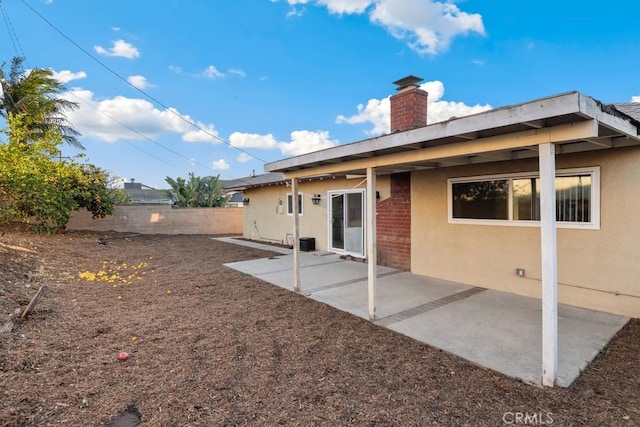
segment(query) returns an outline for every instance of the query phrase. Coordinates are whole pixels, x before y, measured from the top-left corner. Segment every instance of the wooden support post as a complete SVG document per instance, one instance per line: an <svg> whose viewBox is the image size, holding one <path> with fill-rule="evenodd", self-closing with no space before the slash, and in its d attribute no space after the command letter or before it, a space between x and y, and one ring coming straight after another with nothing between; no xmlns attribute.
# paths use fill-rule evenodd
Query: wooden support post
<svg viewBox="0 0 640 427"><path fill-rule="evenodd" d="M365 198L366 202L365 213L366 211L366 239L367 249L368 271L368 306L369 320L376 320L376 297L377 275L377 255L376 232L376 181L375 168L369 167L367 170L367 181Z"/></svg>
<svg viewBox="0 0 640 427"><path fill-rule="evenodd" d="M556 212L555 165L555 147L552 143L539 144L540 194L541 243L542 289L542 385L554 387L557 376L558 352L558 335L557 326L558 312L557 289L557 245Z"/></svg>
<svg viewBox="0 0 640 427"><path fill-rule="evenodd" d="M300 244L299 221L298 182L298 178L292 178L291 182L292 190L292 205L294 225L293 236L293 289L296 293L300 291Z"/></svg>

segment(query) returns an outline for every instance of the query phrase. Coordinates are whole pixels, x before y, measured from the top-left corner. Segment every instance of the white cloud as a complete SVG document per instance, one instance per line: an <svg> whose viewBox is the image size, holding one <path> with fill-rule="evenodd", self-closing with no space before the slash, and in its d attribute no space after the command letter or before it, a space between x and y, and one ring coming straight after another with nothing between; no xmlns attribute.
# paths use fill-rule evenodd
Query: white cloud
<svg viewBox="0 0 640 427"><path fill-rule="evenodd" d="M155 85L150 84L144 76L140 75L132 75L127 78L127 82L139 89L145 89L153 86Z"/></svg>
<svg viewBox="0 0 640 427"><path fill-rule="evenodd" d="M118 32L122 29L119 27L114 27L116 26L112 27L112 31L117 32Z"/></svg>
<svg viewBox="0 0 640 427"><path fill-rule="evenodd" d="M201 122L197 122L197 124L200 129L194 129L187 132L183 134L182 140L186 142L206 142L217 143L221 141L215 137L219 136L217 132L212 124L205 124Z"/></svg>
<svg viewBox="0 0 640 427"><path fill-rule="evenodd" d="M62 84L66 84L70 81L82 79L86 78L87 76L86 72L82 71L74 73L69 70L64 70L57 72L52 69L53 75L52 77L57 80Z"/></svg>
<svg viewBox="0 0 640 427"><path fill-rule="evenodd" d="M243 70L230 68L228 71L231 74L233 74L238 76L242 78L246 77L246 72L244 71Z"/></svg>
<svg viewBox="0 0 640 427"><path fill-rule="evenodd" d="M177 74L181 74L183 71L181 67L173 65L169 65L169 70L172 71Z"/></svg>
<svg viewBox="0 0 640 427"><path fill-rule="evenodd" d="M419 87L428 92L427 123L431 124L448 120L454 117L460 117L485 111L492 108L489 104L469 106L461 102L457 102L441 100L444 94L444 86L442 82L438 81L431 81L423 84ZM338 123L358 124L369 123L374 126L370 129L365 131L368 135L375 136L388 133L390 126L390 96L381 100L375 99L370 99L366 105L361 104L357 106L358 113L349 117L342 115L337 116L336 121Z"/></svg>
<svg viewBox="0 0 640 427"><path fill-rule="evenodd" d="M202 74L204 77L212 79L224 77L224 74L219 71L218 71L216 67L212 65L209 65L203 72Z"/></svg>
<svg viewBox="0 0 640 427"><path fill-rule="evenodd" d="M358 113L350 117L346 117L343 115L338 115L336 119L336 123L360 124L365 123L369 123L373 124L373 128L364 132L370 135L381 135L389 132L390 122L390 106L389 97L380 100L376 99L370 99L367 103L367 105L359 104L357 107Z"/></svg>
<svg viewBox="0 0 640 427"><path fill-rule="evenodd" d="M632 102L640 102L640 96L632 96L631 101Z"/></svg>
<svg viewBox="0 0 640 427"><path fill-rule="evenodd" d="M196 129L185 121L195 122L189 115L181 115L176 109L164 110L159 110L146 100L120 96L100 100L96 99L91 91L79 88L74 88L61 96L69 100L80 103L80 108L66 112L68 120L83 136L96 138L108 142L115 142L121 139L145 140L140 134L150 138L154 138L162 134L180 134L183 141L192 142L201 141L218 142L213 138ZM213 125L198 122L199 127L217 135ZM132 132L128 127L140 133Z"/></svg>
<svg viewBox="0 0 640 427"><path fill-rule="evenodd" d="M267 149L274 148L277 146L277 142L272 134L263 135L248 133L235 132L230 135L229 140L231 146L242 148L254 148Z"/></svg>
<svg viewBox="0 0 640 427"><path fill-rule="evenodd" d="M402 40L407 40L411 48L421 54L435 54L447 50L452 38L457 35L472 32L484 35L485 33L481 15L464 13L455 5L451 3L442 3L431 0L378 0L374 9L370 14L371 21L384 27L395 37Z"/></svg>
<svg viewBox="0 0 640 427"><path fill-rule="evenodd" d="M237 161L241 163L245 163L251 160L252 160L253 157L247 153L241 152L237 157Z"/></svg>
<svg viewBox="0 0 640 427"><path fill-rule="evenodd" d="M367 13L371 22L383 27L393 36L408 43L410 47L420 54L435 54L446 51L455 36L473 33L486 35L481 14L472 14L462 11L454 4L454 0L442 2L434 0L287 0L288 4L292 6L293 14L299 13L294 9L296 5L314 2L318 5L326 7L330 13L339 14L362 14Z"/></svg>
<svg viewBox="0 0 640 427"><path fill-rule="evenodd" d="M287 155L300 155L336 146L339 142L336 140L331 140L327 131L315 131L301 130L291 132L291 142L280 142L278 145L282 154Z"/></svg>
<svg viewBox="0 0 640 427"><path fill-rule="evenodd" d="M303 9L299 9L294 7L292 7L286 15L287 18L295 17L299 17L303 15L304 11Z"/></svg>
<svg viewBox="0 0 640 427"><path fill-rule="evenodd" d="M338 144L338 141L330 139L329 132L325 131L316 131L301 130L291 132L291 138L289 142L277 141L272 134L263 135L235 132L229 137L230 145L240 148L279 149L282 154L287 155L298 155L332 147Z"/></svg>
<svg viewBox="0 0 640 427"><path fill-rule="evenodd" d="M226 170L230 169L230 166L225 159L220 159L212 162L212 169L217 170Z"/></svg>
<svg viewBox="0 0 640 427"><path fill-rule="evenodd" d="M374 1L368 0L318 0L318 3L327 7L327 8L331 13L342 14L354 14L352 13L360 14L364 12Z"/></svg>
<svg viewBox="0 0 640 427"><path fill-rule="evenodd" d="M107 49L101 46L93 46L96 52L101 55L117 57L122 57L130 59L138 58L140 54L137 48L122 39L120 39L113 42L113 46L111 48Z"/></svg>

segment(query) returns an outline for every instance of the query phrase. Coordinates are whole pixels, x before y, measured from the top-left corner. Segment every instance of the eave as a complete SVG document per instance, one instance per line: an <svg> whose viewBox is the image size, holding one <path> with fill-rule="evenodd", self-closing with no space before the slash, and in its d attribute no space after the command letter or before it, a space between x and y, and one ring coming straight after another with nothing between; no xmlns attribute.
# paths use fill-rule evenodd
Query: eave
<svg viewBox="0 0 640 427"><path fill-rule="evenodd" d="M420 128L382 136L265 164L265 170L271 172L283 172L288 177L308 177L320 174L347 173L363 174L367 167L375 167L378 174L446 167L450 166L537 157L537 145L547 142L555 143L558 154L574 152L597 150L639 144L638 131L638 122L618 111L606 111L613 109L577 92L570 92L525 103L496 109L469 116L454 119Z"/></svg>

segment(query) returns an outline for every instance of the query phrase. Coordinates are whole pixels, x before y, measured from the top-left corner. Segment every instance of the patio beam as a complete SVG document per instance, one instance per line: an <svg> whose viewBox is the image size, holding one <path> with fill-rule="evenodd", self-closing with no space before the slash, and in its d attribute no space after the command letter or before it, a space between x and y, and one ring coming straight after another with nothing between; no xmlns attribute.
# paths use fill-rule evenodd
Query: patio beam
<svg viewBox="0 0 640 427"><path fill-rule="evenodd" d="M365 199L366 201L366 240L367 250L368 272L368 307L369 319L373 322L376 318L376 298L377 276L377 260L376 227L376 173L375 168L368 167L367 170L367 179Z"/></svg>
<svg viewBox="0 0 640 427"><path fill-rule="evenodd" d="M296 177L291 180L292 194L292 198L293 220L294 224L293 229L293 282L293 289L296 293L300 291L300 244L299 221L298 185L299 181Z"/></svg>
<svg viewBox="0 0 640 427"><path fill-rule="evenodd" d="M557 322L558 318L557 249L556 211L555 166L555 146L551 142L539 145L540 195L541 242L542 290L542 385L551 387L555 385L557 376L558 354L558 337Z"/></svg>
<svg viewBox="0 0 640 427"><path fill-rule="evenodd" d="M594 120L586 120L579 122L539 129L535 129L509 134L429 147L419 150L413 150L367 158L352 160L337 164L327 164L309 169L301 169L293 171L285 171L285 177L303 177L318 174L330 174L348 171L364 170L369 167L380 167L396 165L404 163L412 163L428 161L442 161L448 158L462 157L498 151L511 150L533 147L546 143L560 143L583 140L587 138L596 138L598 134L598 123Z"/></svg>

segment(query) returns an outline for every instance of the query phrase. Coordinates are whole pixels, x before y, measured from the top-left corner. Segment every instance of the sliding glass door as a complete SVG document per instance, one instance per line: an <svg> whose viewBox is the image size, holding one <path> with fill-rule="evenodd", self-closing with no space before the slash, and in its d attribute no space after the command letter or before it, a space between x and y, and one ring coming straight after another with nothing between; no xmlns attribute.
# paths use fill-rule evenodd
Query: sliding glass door
<svg viewBox="0 0 640 427"><path fill-rule="evenodd" d="M364 190L346 190L342 191L329 192L329 196L330 204L328 212L329 218L329 243L330 249L338 252L342 252L358 256L364 256Z"/></svg>

